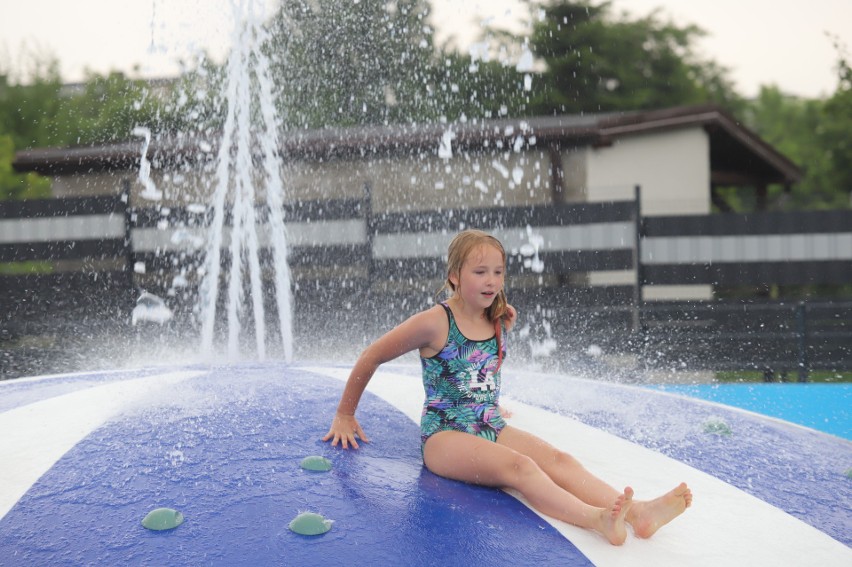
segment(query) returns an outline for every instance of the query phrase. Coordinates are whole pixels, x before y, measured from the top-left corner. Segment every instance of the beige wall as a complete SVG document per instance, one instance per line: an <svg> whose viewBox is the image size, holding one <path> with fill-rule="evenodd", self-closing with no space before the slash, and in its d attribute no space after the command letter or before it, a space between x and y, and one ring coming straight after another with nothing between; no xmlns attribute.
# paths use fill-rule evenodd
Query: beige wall
<svg viewBox="0 0 852 567"><path fill-rule="evenodd" d="M520 152L509 151L500 153L458 152L446 159L430 154L411 157L389 157L353 160L336 159L318 162L297 162L286 165L283 170L287 201L309 199L362 198L365 186L371 187L374 211L403 212L446 208L512 206L549 203L551 198L548 155L546 151L533 150ZM58 176L54 178L54 197L119 194L125 182L131 183L131 202L138 206L159 204L168 207L192 203L209 204L216 187L212 172L184 169L178 170L156 170L151 171L151 179L164 196L160 202L144 200L140 195L143 189L135 171Z"/></svg>
<svg viewBox="0 0 852 567"><path fill-rule="evenodd" d="M550 202L549 174L550 163L546 153L538 151L516 153L508 152L496 154L475 152L457 153L451 158L443 159L432 155L409 161L401 168L399 163L383 162L370 164L367 169L373 183L374 209L392 211L425 210L440 208L474 207L479 208L538 204Z"/></svg>
<svg viewBox="0 0 852 567"><path fill-rule="evenodd" d="M585 148L564 151L561 155L561 160L563 176L562 183L563 187L562 197L564 202L571 203L584 202L588 200L588 150Z"/></svg>
<svg viewBox="0 0 852 567"><path fill-rule="evenodd" d="M54 176L52 186L53 196L57 198L108 195L118 195L123 192L126 184L130 184L131 194L131 202L136 206L181 206L191 203L208 203L214 189L210 187L211 176L197 170L188 169L184 171L164 170L152 170L151 178L158 190L163 192L162 201L149 201L140 196L144 188L138 178L138 172L126 170L122 171L60 175Z"/></svg>
<svg viewBox="0 0 852 567"><path fill-rule="evenodd" d="M586 158L587 175L585 192L589 201L633 199L635 185L640 185L642 214L646 216L661 215L710 214L710 152L709 139L702 127L692 128L625 137L617 140L612 146L579 150ZM680 299L705 300L713 298L712 285L688 285L684 286L643 286L643 296L648 301ZM589 284L594 286L617 285L631 285L635 280L635 271L610 271L589 273Z"/></svg>
<svg viewBox="0 0 852 567"><path fill-rule="evenodd" d="M612 146L586 149L588 201L633 199L634 185L642 186L642 215L710 214L710 150L709 137L701 127L684 129L618 138Z"/></svg>
<svg viewBox="0 0 852 567"><path fill-rule="evenodd" d="M122 193L123 179L129 179L130 175L125 172L107 172L103 173L95 173L53 176L52 187L53 197L59 198L96 196L103 195L116 195Z"/></svg>
<svg viewBox="0 0 852 567"><path fill-rule="evenodd" d="M374 211L402 212L447 208L511 206L544 203L550 200L549 174L550 163L546 152L536 151L496 154L476 152L455 153L451 158L443 158L430 154L403 158L393 157L379 158L367 161L334 160L323 162L298 162L287 168L290 182L289 198L304 199L339 198L361 198L365 186L371 187Z"/></svg>

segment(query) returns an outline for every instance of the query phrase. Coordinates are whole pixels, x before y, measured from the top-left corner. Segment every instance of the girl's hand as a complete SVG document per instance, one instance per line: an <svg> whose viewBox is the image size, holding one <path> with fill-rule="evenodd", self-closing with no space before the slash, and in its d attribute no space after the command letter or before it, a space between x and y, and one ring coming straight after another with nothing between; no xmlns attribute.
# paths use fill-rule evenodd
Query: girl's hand
<svg viewBox="0 0 852 567"><path fill-rule="evenodd" d="M369 442L360 425L354 415L347 415L336 413L328 433L321 439L324 441L331 441L332 446L337 446L339 441L342 445L342 449L348 449L350 444L356 449L360 447L356 440L356 434L363 442Z"/></svg>

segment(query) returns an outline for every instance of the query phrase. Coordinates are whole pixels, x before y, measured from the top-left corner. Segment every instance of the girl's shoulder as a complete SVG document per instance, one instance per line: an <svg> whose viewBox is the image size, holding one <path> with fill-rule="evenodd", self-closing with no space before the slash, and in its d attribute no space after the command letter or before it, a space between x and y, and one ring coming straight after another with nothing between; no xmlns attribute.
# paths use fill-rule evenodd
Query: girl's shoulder
<svg viewBox="0 0 852 567"><path fill-rule="evenodd" d="M412 325L422 342L420 344L421 356L428 357L438 353L444 346L446 342L449 330L449 321L447 313L442 305L437 304L416 314L409 319L408 323Z"/></svg>
<svg viewBox="0 0 852 567"><path fill-rule="evenodd" d="M438 303L429 308L424 310L418 314L424 321L439 327L446 327L448 323L448 318L451 313L446 305L441 303Z"/></svg>
<svg viewBox="0 0 852 567"><path fill-rule="evenodd" d="M448 325L448 316L444 308L440 303L413 315L399 326L418 330L422 333L438 333L445 332Z"/></svg>

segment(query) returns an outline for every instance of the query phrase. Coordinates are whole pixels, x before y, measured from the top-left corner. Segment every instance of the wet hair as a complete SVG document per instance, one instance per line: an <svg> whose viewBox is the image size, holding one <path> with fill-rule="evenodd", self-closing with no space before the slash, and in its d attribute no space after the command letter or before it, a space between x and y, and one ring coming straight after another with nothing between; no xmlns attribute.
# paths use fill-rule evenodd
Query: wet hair
<svg viewBox="0 0 852 567"><path fill-rule="evenodd" d="M481 230L467 229L457 234L449 245L447 265L447 277L439 293L448 290L452 292L456 292L456 287L449 278L453 275L460 277L462 266L476 250L483 246L492 246L500 251L505 267L506 257L505 250L501 242L493 236ZM487 319L492 322L509 318L508 305L505 291L501 288L494 301L485 311Z"/></svg>

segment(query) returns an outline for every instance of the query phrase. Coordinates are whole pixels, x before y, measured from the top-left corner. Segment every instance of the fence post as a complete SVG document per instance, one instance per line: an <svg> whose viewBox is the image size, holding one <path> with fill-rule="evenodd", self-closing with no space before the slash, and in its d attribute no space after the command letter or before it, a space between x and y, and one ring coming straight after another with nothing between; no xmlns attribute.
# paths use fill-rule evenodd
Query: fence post
<svg viewBox="0 0 852 567"><path fill-rule="evenodd" d="M369 294L372 289L374 282L374 249L375 225L372 207L372 188L370 182L365 182L363 188L363 211L365 222L366 233L367 263L367 288Z"/></svg>
<svg viewBox="0 0 852 567"><path fill-rule="evenodd" d="M634 333L640 331L642 326L641 313L643 298L643 293L642 289L644 282L644 275L642 267L641 248L641 243L644 232L644 225L642 220L641 207L641 186L637 184L634 188L634 227L633 268L635 272L635 281L633 293L633 327Z"/></svg>
<svg viewBox="0 0 852 567"><path fill-rule="evenodd" d="M809 365L807 353L807 331L806 302L798 302L796 309L796 329L798 353L798 362L799 366L798 373L798 382L808 382Z"/></svg>
<svg viewBox="0 0 852 567"><path fill-rule="evenodd" d="M125 233L124 242L125 264L124 272L129 288L129 293L133 293L134 269L134 264L135 258L134 254L132 237L133 225L133 216L134 212L131 205L132 182L127 177L123 177L121 181L121 197L124 207L124 217Z"/></svg>

